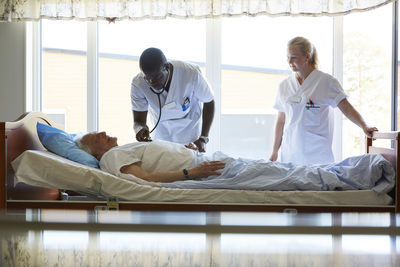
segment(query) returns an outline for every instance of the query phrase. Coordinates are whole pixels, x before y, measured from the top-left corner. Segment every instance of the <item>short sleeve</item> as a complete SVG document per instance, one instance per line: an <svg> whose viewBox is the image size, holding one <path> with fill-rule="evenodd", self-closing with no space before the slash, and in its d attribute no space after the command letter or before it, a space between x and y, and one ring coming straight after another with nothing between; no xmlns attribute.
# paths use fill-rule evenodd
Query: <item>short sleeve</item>
<svg viewBox="0 0 400 267"><path fill-rule="evenodd" d="M132 110L137 111L147 111L148 109L148 102L145 96L138 85L137 80L139 79L136 77L132 80L131 87L131 104Z"/></svg>
<svg viewBox="0 0 400 267"><path fill-rule="evenodd" d="M142 161L136 156L136 154L128 150L121 149L121 147L117 147L110 150L105 153L102 157L100 161L100 168L105 171L115 175L118 176L121 174L120 169L124 166L130 165L134 163Z"/></svg>
<svg viewBox="0 0 400 267"><path fill-rule="evenodd" d="M347 97L347 96L338 80L333 77L332 77L329 83L329 91L328 93L330 104L333 107L337 107L337 106L343 99Z"/></svg>
<svg viewBox="0 0 400 267"><path fill-rule="evenodd" d="M206 78L205 78L200 69L197 65L196 68L196 74L197 74L195 78L195 90L194 95L198 98L200 102L204 102L207 103L213 100L214 98L214 93Z"/></svg>

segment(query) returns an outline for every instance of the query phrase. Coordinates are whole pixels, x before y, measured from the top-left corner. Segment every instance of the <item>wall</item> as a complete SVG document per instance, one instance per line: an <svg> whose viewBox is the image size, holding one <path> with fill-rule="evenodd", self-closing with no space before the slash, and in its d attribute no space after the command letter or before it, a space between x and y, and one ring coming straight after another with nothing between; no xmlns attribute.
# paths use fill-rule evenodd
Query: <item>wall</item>
<svg viewBox="0 0 400 267"><path fill-rule="evenodd" d="M13 23L1 22L0 25L0 103L0 121L9 121L14 120L20 116L25 110L25 31L25 23Z"/></svg>

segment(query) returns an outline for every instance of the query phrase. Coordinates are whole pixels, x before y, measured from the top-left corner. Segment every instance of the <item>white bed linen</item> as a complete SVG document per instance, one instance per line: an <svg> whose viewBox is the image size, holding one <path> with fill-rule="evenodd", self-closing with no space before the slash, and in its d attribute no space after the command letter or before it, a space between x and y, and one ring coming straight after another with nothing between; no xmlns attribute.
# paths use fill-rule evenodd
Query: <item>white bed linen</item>
<svg viewBox="0 0 400 267"><path fill-rule="evenodd" d="M22 182L32 185L53 188L71 190L108 197L112 196L124 200L138 202L169 202L192 203L237 204L307 204L340 205L387 205L392 204L392 199L386 194L379 195L372 190L328 191L264 191L242 190L210 189L181 189L157 187L143 185L123 179L100 170L74 162L56 155L51 152L28 150L11 163L15 171L15 183Z"/></svg>

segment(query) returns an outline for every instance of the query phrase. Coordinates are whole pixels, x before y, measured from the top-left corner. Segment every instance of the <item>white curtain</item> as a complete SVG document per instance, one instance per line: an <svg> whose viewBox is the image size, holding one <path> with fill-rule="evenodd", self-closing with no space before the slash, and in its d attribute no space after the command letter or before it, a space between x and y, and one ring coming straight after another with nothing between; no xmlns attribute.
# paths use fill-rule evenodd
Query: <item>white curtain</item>
<svg viewBox="0 0 400 267"><path fill-rule="evenodd" d="M222 16L235 16L242 15L255 16L260 15L279 16L286 15L295 16L299 15L304 16L328 16L341 15L355 11L363 11L375 8L392 2L397 0L0 0L0 21L17 21L38 20L43 18L54 19L96 20L110 18L114 18L117 20L123 20L128 19L133 20L150 18L153 19L162 19L167 17L188 18L208 18Z"/></svg>

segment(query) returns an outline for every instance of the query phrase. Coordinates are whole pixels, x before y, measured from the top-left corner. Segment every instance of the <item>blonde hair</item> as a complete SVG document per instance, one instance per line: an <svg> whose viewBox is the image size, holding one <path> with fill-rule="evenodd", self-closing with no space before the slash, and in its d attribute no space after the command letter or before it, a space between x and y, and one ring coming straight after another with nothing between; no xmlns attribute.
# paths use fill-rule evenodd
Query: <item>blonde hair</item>
<svg viewBox="0 0 400 267"><path fill-rule="evenodd" d="M299 48L301 52L304 56L308 54L310 55L310 59L309 63L313 68L318 69L318 57L317 52L313 44L307 39L303 37L295 37L288 42L288 47L291 46L296 45L294 46L300 47Z"/></svg>

